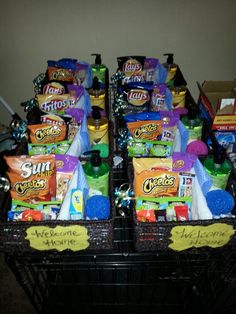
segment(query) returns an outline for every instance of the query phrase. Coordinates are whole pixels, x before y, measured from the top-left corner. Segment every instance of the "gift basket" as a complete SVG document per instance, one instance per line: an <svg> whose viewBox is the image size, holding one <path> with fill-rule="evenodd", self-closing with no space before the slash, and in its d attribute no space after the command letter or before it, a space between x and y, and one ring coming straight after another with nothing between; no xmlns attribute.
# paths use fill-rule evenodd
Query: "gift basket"
<svg viewBox="0 0 236 314"><path fill-rule="evenodd" d="M133 220L134 236L134 246L137 251L174 250L179 251L191 248L208 246L215 248L231 243L235 243L235 183L231 166L226 157L224 149L216 142L208 123L200 117L198 107L188 90L183 76L180 70L173 62L173 55L169 54L164 66L156 59L139 56L128 56L117 58L118 69L112 78L114 89L113 111L117 125L116 134L116 141L121 150L125 151L124 157L129 175L129 181L124 191L126 200L128 200ZM211 147L207 145L207 136L216 144Z"/></svg>
<svg viewBox="0 0 236 314"><path fill-rule="evenodd" d="M35 97L21 104L26 112L26 121L15 116L12 125L12 136L17 141L16 149L3 154L1 161L6 171L4 181L10 189L2 206L0 230L0 247L7 252L24 252L49 250L56 251L69 250L73 251L113 249L113 234L114 210L112 169L113 165L113 125L109 118L109 113L107 103L107 69L100 74L99 64L91 65L85 62L67 58L56 61L48 60L46 71L35 78L34 83ZM10 106L4 101L5 108L9 111Z"/></svg>

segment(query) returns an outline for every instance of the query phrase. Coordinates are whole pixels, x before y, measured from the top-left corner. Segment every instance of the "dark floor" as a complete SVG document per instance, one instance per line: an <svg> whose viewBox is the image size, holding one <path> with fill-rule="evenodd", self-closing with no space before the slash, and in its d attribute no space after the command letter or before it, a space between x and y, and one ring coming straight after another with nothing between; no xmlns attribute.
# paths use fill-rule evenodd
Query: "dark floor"
<svg viewBox="0 0 236 314"><path fill-rule="evenodd" d="M0 253L0 314L34 314L36 313L27 296L24 291L21 287L17 282L13 274L5 262L4 254Z"/></svg>

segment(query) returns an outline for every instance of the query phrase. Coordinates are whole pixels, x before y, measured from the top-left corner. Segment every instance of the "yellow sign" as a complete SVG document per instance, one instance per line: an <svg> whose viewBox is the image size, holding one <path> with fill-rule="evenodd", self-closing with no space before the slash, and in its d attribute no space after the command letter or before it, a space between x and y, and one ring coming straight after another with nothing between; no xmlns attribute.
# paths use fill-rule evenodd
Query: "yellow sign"
<svg viewBox="0 0 236 314"><path fill-rule="evenodd" d="M28 239L32 248L39 250L51 250L56 249L54 250L62 251L68 249L73 251L77 251L85 249L89 246L87 230L84 226L72 225L70 226L59 226L52 228L45 226L35 226L29 227L26 231L27 234L26 239Z"/></svg>
<svg viewBox="0 0 236 314"><path fill-rule="evenodd" d="M174 250L181 251L193 247L199 247L208 246L213 248L220 247L228 243L231 237L235 232L232 225L230 225L223 223L216 223L211 225L205 226L193 226L189 225L173 227L171 231L171 238L172 242L168 247Z"/></svg>

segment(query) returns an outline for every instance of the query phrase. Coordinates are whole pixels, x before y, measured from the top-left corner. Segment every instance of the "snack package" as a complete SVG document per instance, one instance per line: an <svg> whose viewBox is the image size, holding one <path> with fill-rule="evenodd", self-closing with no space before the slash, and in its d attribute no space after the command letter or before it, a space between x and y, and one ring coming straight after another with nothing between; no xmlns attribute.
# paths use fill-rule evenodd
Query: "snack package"
<svg viewBox="0 0 236 314"><path fill-rule="evenodd" d="M35 96L38 103L38 106L40 110L46 113L64 114L66 109L71 107L75 107L76 100L75 97L74 97L69 94L61 94L63 95L57 94L39 94Z"/></svg>
<svg viewBox="0 0 236 314"><path fill-rule="evenodd" d="M52 94L61 95L66 93L66 88L61 83L52 81L53 82L50 82L44 85L43 89L42 94Z"/></svg>
<svg viewBox="0 0 236 314"><path fill-rule="evenodd" d="M188 153L174 152L172 156L173 162L173 171L190 171L192 168L194 164L197 159L197 156L193 154Z"/></svg>
<svg viewBox="0 0 236 314"><path fill-rule="evenodd" d="M178 173L171 171L172 167L172 160L169 158L133 158L134 176L134 192L136 197L139 196L162 197L165 196L178 196L178 188L179 180Z"/></svg>
<svg viewBox="0 0 236 314"><path fill-rule="evenodd" d="M178 195L181 197L189 196L192 197L193 195L193 185L195 176L196 175L191 173L185 172L180 172L179 175L179 188Z"/></svg>
<svg viewBox="0 0 236 314"><path fill-rule="evenodd" d="M126 85L125 85L123 89L124 98L128 104L128 108L124 110L124 114L136 113L140 112L149 111L151 93L148 89L144 89L139 87L134 86L134 87Z"/></svg>
<svg viewBox="0 0 236 314"><path fill-rule="evenodd" d="M156 140L159 138L162 133L162 121L160 120L150 120L146 121L127 122L127 127L133 139L139 139Z"/></svg>
<svg viewBox="0 0 236 314"><path fill-rule="evenodd" d="M189 197L164 197L160 198L144 197L136 197L135 207L137 220L142 221L152 221L156 222L165 221L188 220L191 216L192 199ZM184 216L185 219L180 218Z"/></svg>
<svg viewBox="0 0 236 314"><path fill-rule="evenodd" d="M56 200L61 202L64 198L68 188L70 182L76 167L78 163L78 158L73 156L67 155L55 155L57 173L56 174L56 182L57 186L56 195Z"/></svg>
<svg viewBox="0 0 236 314"><path fill-rule="evenodd" d="M130 157L148 157L146 156L153 157L169 157L172 155L172 151L173 143L171 142L154 141L146 140L136 140L130 139L132 140L129 140L127 145L128 155Z"/></svg>
<svg viewBox="0 0 236 314"><path fill-rule="evenodd" d="M82 61L78 61L76 64L76 78L78 82L78 85L81 85L85 87L83 88L91 88L92 84L92 67L89 63Z"/></svg>
<svg viewBox="0 0 236 314"><path fill-rule="evenodd" d="M59 142L65 140L67 131L66 129L66 125L59 125L41 124L37 124L35 125L28 125L28 129L30 133L30 139L31 143L36 144L43 144Z"/></svg>
<svg viewBox="0 0 236 314"><path fill-rule="evenodd" d="M145 56L123 56L117 58L118 68L124 75L125 77L121 83L126 84L132 82L144 82L145 80L145 75L144 66Z"/></svg>
<svg viewBox="0 0 236 314"><path fill-rule="evenodd" d="M167 69L160 63L158 59L154 58L146 58L144 62L145 78L146 81L150 81L155 83L156 84L161 84L165 83L167 75Z"/></svg>
<svg viewBox="0 0 236 314"><path fill-rule="evenodd" d="M6 161L8 168L7 174L10 180L11 184L11 197L18 200L25 201L32 203L39 201L50 201L55 199L56 195L56 174L55 155L45 155L27 156L23 156L6 156L4 157Z"/></svg>
<svg viewBox="0 0 236 314"><path fill-rule="evenodd" d="M61 67L48 66L47 69L47 76L49 81L61 81L71 83L76 83L75 71L74 71L70 69L60 68Z"/></svg>
<svg viewBox="0 0 236 314"><path fill-rule="evenodd" d="M42 124L46 124L61 125L65 125L66 123L62 116L54 114L45 114L40 117L40 119L42 123Z"/></svg>

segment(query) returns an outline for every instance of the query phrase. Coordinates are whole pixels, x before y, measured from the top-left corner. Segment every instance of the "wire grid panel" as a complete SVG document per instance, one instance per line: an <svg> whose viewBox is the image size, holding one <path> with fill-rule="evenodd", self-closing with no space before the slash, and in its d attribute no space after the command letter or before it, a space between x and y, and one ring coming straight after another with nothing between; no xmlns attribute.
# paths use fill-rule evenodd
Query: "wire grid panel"
<svg viewBox="0 0 236 314"><path fill-rule="evenodd" d="M227 307L227 313L234 313L236 285L235 283L236 273L235 253L223 251L219 254L164 254L119 254L115 252L113 254L91 255L66 254L55 256L32 256L26 260L23 256L20 258L12 257L11 269L15 264L15 273L19 279L39 313L95 313L117 313L121 311L125 313L160 313L164 314L175 313L205 313L214 314L219 312L215 311L221 309L224 314L224 308Z"/></svg>

